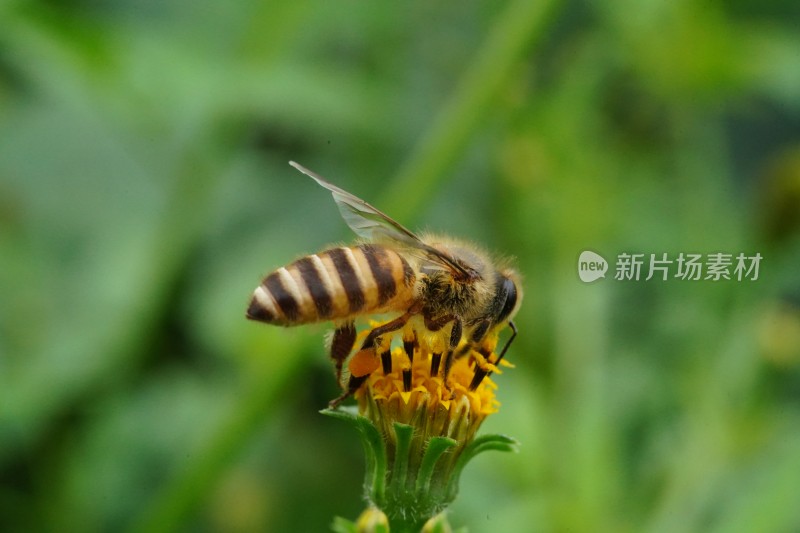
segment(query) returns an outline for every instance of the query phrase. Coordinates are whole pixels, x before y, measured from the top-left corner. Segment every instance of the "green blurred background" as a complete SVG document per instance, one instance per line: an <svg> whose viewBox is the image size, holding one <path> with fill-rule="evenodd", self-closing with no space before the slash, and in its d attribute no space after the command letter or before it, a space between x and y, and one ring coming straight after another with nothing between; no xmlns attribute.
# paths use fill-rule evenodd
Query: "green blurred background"
<svg viewBox="0 0 800 533"><path fill-rule="evenodd" d="M284 329L246 322L243 310L262 275L290 260L351 237L328 194L286 164L292 158L377 205L411 228L440 230L483 243L500 254L513 255L525 279L525 301L517 321L521 333L508 358L518 366L497 377L502 408L482 430L512 434L522 442L520 454L483 455L467 468L450 520L472 531L612 532L800 532L800 4L791 0L563 2L355 2L4 0L0 2L0 530L11 531L326 531L334 514L354 519L361 510L362 449L351 428L317 413L338 392L322 347L326 325ZM602 253L759 252L764 256L757 282L602 281L586 286L576 277L577 256L586 247Z"/></svg>

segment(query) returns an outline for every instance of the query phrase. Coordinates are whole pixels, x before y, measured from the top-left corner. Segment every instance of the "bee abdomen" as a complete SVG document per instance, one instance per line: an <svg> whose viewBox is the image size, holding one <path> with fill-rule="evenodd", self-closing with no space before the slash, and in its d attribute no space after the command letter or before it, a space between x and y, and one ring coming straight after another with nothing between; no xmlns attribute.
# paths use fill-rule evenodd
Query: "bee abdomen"
<svg viewBox="0 0 800 533"><path fill-rule="evenodd" d="M248 318L278 325L295 325L326 320L338 320L356 315L386 311L410 304L413 298L414 273L408 262L394 250L379 245L365 244L357 246L336 248L304 257L268 275L254 293L247 314Z"/></svg>

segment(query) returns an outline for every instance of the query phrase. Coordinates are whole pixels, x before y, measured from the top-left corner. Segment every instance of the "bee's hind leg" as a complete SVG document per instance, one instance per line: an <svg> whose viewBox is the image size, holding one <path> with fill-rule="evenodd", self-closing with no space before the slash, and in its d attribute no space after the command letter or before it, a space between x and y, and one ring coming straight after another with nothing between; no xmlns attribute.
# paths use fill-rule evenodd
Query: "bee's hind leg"
<svg viewBox="0 0 800 533"><path fill-rule="evenodd" d="M377 368L377 361L375 368L371 369L370 359L375 357L375 342L380 336L397 330L405 326L413 313L410 311L391 321L377 327L370 331L364 341L359 352L354 355L349 364L351 372L346 389L341 395L330 402L329 407L334 408L351 396L362 386L374 369ZM354 362L359 368L358 372L353 372L354 367ZM332 352L336 339L336 334L334 334L334 338L332 342ZM349 334L343 333L343 337Z"/></svg>
<svg viewBox="0 0 800 533"><path fill-rule="evenodd" d="M351 320L340 325L336 328L332 336L329 349L329 354L335 366L337 382L341 383L341 377L343 364L355 344L356 336L355 322Z"/></svg>
<svg viewBox="0 0 800 533"><path fill-rule="evenodd" d="M338 397L329 402L329 406L331 409L335 408L345 400L354 394L370 375L368 375L357 377L351 375L348 381L346 390Z"/></svg>

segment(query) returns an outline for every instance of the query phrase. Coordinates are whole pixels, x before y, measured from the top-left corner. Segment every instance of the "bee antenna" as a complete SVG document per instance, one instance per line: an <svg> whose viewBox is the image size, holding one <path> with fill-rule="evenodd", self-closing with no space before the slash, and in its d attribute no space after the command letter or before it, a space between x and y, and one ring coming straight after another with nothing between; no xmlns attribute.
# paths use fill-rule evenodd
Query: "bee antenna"
<svg viewBox="0 0 800 533"><path fill-rule="evenodd" d="M512 342L517 335L517 329L513 321L509 321L508 324L511 330L512 330L512 334L506 342L498 357L497 361L495 361L495 365L499 364L505 355Z"/></svg>

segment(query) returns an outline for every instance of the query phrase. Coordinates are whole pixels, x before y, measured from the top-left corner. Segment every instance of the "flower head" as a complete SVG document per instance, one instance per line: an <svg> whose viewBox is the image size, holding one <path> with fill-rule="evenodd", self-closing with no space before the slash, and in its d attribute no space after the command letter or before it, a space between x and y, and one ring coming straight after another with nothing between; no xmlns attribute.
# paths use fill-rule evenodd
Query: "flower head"
<svg viewBox="0 0 800 533"><path fill-rule="evenodd" d="M397 347L390 351L391 363L382 365L370 375L367 381L355 394L359 408L359 413L381 426L397 422L412 425L426 435L446 437L463 442L471 440L486 417L497 411L500 405L495 396L496 384L487 376L473 386L477 372L486 373L499 370L477 352L471 356L463 356L455 360L446 379L441 370L443 350L439 349L437 337L418 340L412 362L403 348ZM492 344L497 345L496 335Z"/></svg>
<svg viewBox="0 0 800 533"><path fill-rule="evenodd" d="M442 332L431 333L418 328L399 331L403 345L393 348L391 334L381 339L374 353L380 354L380 362L355 394L358 405L357 413L346 409L326 410L325 413L354 422L361 432L368 458L365 492L370 504L380 509L392 520L415 525L417 532L428 519L442 512L457 495L460 473L467 462L478 453L487 449L514 450L518 443L509 437L490 435L476 438L477 431L487 416L497 411L500 405L495 396L497 386L489 375L500 372L496 365L502 359L494 352L498 339L496 332L490 335L477 352L473 351L462 342L454 351L449 365Z"/></svg>

